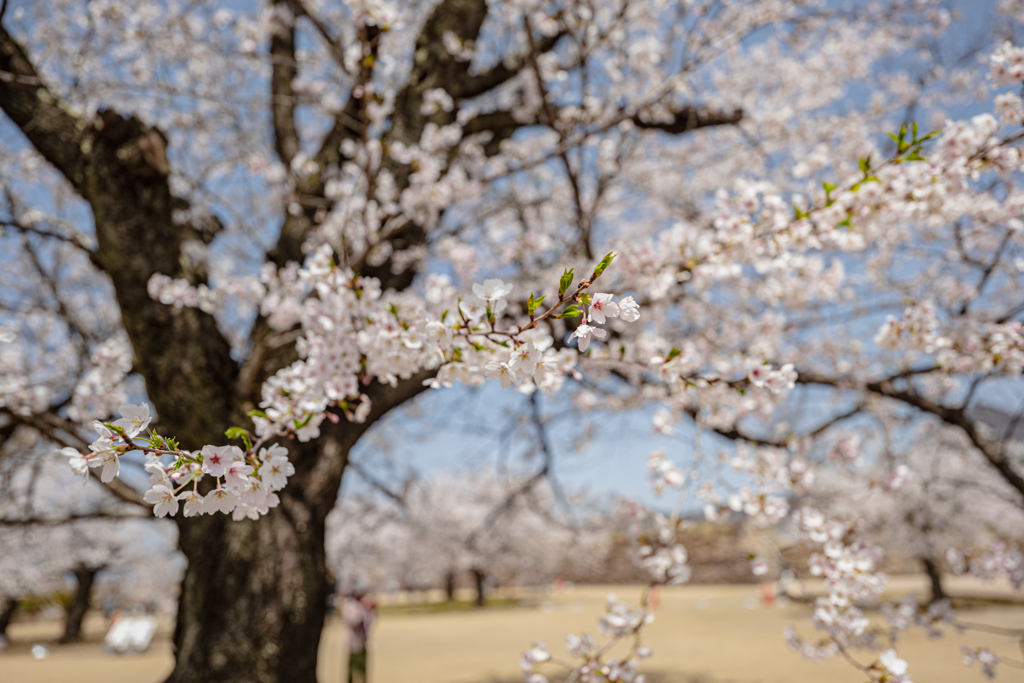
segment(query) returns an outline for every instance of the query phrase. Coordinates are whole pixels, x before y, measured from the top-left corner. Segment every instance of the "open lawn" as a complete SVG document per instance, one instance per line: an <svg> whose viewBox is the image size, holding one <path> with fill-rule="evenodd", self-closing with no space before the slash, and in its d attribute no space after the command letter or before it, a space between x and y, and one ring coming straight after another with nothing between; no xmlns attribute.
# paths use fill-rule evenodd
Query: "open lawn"
<svg viewBox="0 0 1024 683"><path fill-rule="evenodd" d="M564 655L564 636L568 631L596 633L596 622L608 592L632 599L639 595L638 587L578 587L565 594L520 594L521 603L479 610L419 610L389 606L407 600L388 600L375 632L370 655L370 680L374 683L501 683L519 681L518 654L535 640L546 640L556 658ZM645 642L656 654L643 668L653 683L668 681L683 683L863 683L864 676L840 661L809 664L787 648L781 633L790 624L809 634L808 608L795 604L762 607L757 586L686 586L662 591L662 603ZM100 615L90 615L86 625L87 644L62 646L49 643L59 636L59 624L52 622L17 623L10 628L11 646L0 654L0 681L6 683L157 683L171 668L170 624L164 624L152 648L146 654L117 656L105 653L99 643L106 626ZM906 636L900 652L910 663L910 672L917 683L984 681L977 669L969 670L960 663L959 644L988 645L1000 654L1020 660L1020 651L1008 639L981 633L951 634L940 640L929 640L918 630ZM320 667L320 683L342 682L345 662L343 625L333 619L325 630ZM962 611L962 619L1007 627L1024 628L1024 606L987 605ZM1008 590L962 578L948 582L953 595L1007 596ZM915 589L923 594L924 581L912 576L893 579L894 595ZM32 643L47 642L51 656L37 661L30 652ZM1024 680L1024 672L1003 667L998 680Z"/></svg>

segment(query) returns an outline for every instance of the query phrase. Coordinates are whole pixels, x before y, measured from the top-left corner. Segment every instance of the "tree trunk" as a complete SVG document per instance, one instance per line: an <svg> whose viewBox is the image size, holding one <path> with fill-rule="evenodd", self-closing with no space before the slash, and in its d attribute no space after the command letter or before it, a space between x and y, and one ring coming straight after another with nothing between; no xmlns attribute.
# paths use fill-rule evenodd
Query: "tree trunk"
<svg viewBox="0 0 1024 683"><path fill-rule="evenodd" d="M934 560L928 557L922 557L922 562L926 573L930 579L931 595L929 605L938 601L948 599L942 586L941 573L937 565Z"/></svg>
<svg viewBox="0 0 1024 683"><path fill-rule="evenodd" d="M77 583L76 594L67 609L65 632L58 642L65 643L79 642L81 636L81 628L82 622L89 608L92 588L97 574L101 568L97 567L78 566L74 571Z"/></svg>
<svg viewBox="0 0 1024 683"><path fill-rule="evenodd" d="M473 569L472 572L474 579L474 583L476 591L476 604L479 608L485 606L485 586L486 574L484 571L477 569Z"/></svg>
<svg viewBox="0 0 1024 683"><path fill-rule="evenodd" d="M6 631L12 620L18 605L18 601L13 598L7 598L2 604L2 611L0 611L0 637L6 637Z"/></svg>
<svg viewBox="0 0 1024 683"><path fill-rule="evenodd" d="M455 598L455 572L447 572L445 575L445 589L448 602L452 602Z"/></svg>
<svg viewBox="0 0 1024 683"><path fill-rule="evenodd" d="M321 443L320 453L302 453L292 459L297 471L280 493L280 505L256 521L235 521L221 514L179 519L179 545L189 561L182 587L174 636L176 663L166 683L315 683L318 650L330 594L325 549L325 520L337 496L348 452L331 439Z"/></svg>

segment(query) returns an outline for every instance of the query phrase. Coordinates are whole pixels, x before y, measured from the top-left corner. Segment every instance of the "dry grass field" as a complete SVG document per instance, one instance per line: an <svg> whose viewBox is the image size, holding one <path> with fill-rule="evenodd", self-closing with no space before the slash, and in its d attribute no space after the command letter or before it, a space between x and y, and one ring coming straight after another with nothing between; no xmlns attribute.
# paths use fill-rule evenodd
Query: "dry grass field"
<svg viewBox="0 0 1024 683"><path fill-rule="evenodd" d="M568 632L593 631L608 591L633 599L640 591L635 587L579 587L567 593L525 596L520 606L445 612L387 610L381 617L372 642L370 679L374 683L505 683L519 680L518 654L535 639L547 641L556 657L564 654L564 635ZM756 586L687 586L663 591L662 603L645 642L656 654L644 667L651 683L863 683L864 676L842 662L808 664L786 647L781 632L791 624L808 633L807 608L795 604L761 607ZM149 652L139 655L110 655L99 644L106 625L99 615L91 615L87 624L88 643L70 646L52 645L50 657L37 661L30 653L31 644L56 640L60 625L50 622L17 623L10 628L11 645L0 654L0 682L9 683L157 683L171 668L170 626L165 624ZM1021 659L1016 646L1003 638L976 633L933 641L914 631L901 643L901 654L910 661L912 678L921 683L955 683L983 680L979 672L967 669L960 663L959 644L988 645L1000 653ZM333 620L324 633L320 671L320 683L342 682L345 662L343 625ZM1024 606L990 606L964 611L961 618L1003 626L1024 628ZM955 579L949 583L954 595L1006 595L998 586ZM923 589L925 583L912 576L893 579L894 594ZM999 680L1024 680L1020 670L1002 669Z"/></svg>

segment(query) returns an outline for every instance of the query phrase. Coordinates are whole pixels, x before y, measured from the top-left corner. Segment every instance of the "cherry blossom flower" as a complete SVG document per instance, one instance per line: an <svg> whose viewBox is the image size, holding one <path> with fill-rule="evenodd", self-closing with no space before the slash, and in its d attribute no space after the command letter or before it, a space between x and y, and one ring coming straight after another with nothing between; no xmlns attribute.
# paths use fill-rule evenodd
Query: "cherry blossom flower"
<svg viewBox="0 0 1024 683"><path fill-rule="evenodd" d="M225 473L232 462L237 459L235 451L238 448L229 446L215 446L207 445L202 448L201 453L203 460L203 471L214 477L222 477Z"/></svg>
<svg viewBox="0 0 1024 683"><path fill-rule="evenodd" d="M263 462L260 468L260 477L269 490L276 491L285 487L288 478L294 474L294 467L287 457L285 449L276 446L271 448L269 457L260 456Z"/></svg>
<svg viewBox="0 0 1024 683"><path fill-rule="evenodd" d="M216 512L227 513L233 511L240 499L240 495L236 490L221 488L210 491L204 498L203 503L203 511L208 514L212 514Z"/></svg>
<svg viewBox="0 0 1024 683"><path fill-rule="evenodd" d="M111 450L104 450L95 454L88 462L90 467L102 467L100 478L103 483L108 483L118 476L120 469L119 459L117 453Z"/></svg>
<svg viewBox="0 0 1024 683"><path fill-rule="evenodd" d="M595 339L603 339L607 337L607 331L603 329L594 327L584 323L578 326L570 336L568 340L570 341L574 338L578 339L578 348L581 353L586 351L589 346L592 335Z"/></svg>
<svg viewBox="0 0 1024 683"><path fill-rule="evenodd" d="M988 648L972 648L964 645L961 649L964 656L963 661L965 665L970 666L977 662L979 665L984 676L989 679L995 678L996 672L996 668L1001 661L1000 657Z"/></svg>
<svg viewBox="0 0 1024 683"><path fill-rule="evenodd" d="M516 374L512 369L508 363L493 360L488 362L485 368L485 374L487 378L492 380L496 379L500 380L501 386L506 389L510 387L516 380Z"/></svg>
<svg viewBox="0 0 1024 683"><path fill-rule="evenodd" d="M81 454L77 449L70 447L61 448L61 453L68 458L68 462L73 472L77 475L87 477L88 475L89 462Z"/></svg>
<svg viewBox="0 0 1024 683"><path fill-rule="evenodd" d="M879 656L879 662L887 671L895 676L902 676L908 671L908 665L906 661L899 658L894 649L890 649Z"/></svg>
<svg viewBox="0 0 1024 683"><path fill-rule="evenodd" d="M595 650L597 646L592 636L585 634L578 636L574 634L568 634L566 637L566 646L568 651L571 656L581 658L585 658L589 656L591 652Z"/></svg>
<svg viewBox="0 0 1024 683"><path fill-rule="evenodd" d="M249 483L248 476L254 471L254 467L248 464L240 458L231 462L225 470L224 475L225 486L231 489L244 489Z"/></svg>
<svg viewBox="0 0 1024 683"><path fill-rule="evenodd" d="M659 495L667 487L678 488L683 485L684 479L682 474L672 462L666 458L666 454L664 450L659 450L652 453L648 458L647 469L655 490Z"/></svg>
<svg viewBox="0 0 1024 683"><path fill-rule="evenodd" d="M186 490L177 497L184 504L183 513L185 517L197 516L203 514L204 510L204 499L197 491L191 490Z"/></svg>
<svg viewBox="0 0 1024 683"><path fill-rule="evenodd" d="M607 318L611 318L618 317L620 313L618 304L612 301L613 295L609 293L597 293L592 296L592 300L589 307L588 318L589 322L605 323Z"/></svg>
<svg viewBox="0 0 1024 683"><path fill-rule="evenodd" d="M766 365L757 365L750 369L747 378L751 384L757 387L764 387L771 372L770 367Z"/></svg>
<svg viewBox="0 0 1024 683"><path fill-rule="evenodd" d="M632 296L626 296L618 302L617 307L621 319L628 323L634 322L639 319L640 315L639 306Z"/></svg>
<svg viewBox="0 0 1024 683"><path fill-rule="evenodd" d="M532 343L528 343L522 345L512 352L512 357L508 364L510 369L515 373L528 376L533 374L542 355L539 349Z"/></svg>
<svg viewBox="0 0 1024 683"><path fill-rule="evenodd" d="M535 662L544 662L549 660L551 656L545 643L541 642L537 642L529 652L530 658Z"/></svg>
<svg viewBox="0 0 1024 683"><path fill-rule="evenodd" d="M178 500L170 487L159 483L144 494L144 500L154 505L154 514L158 517L162 517L175 514L178 509Z"/></svg>
<svg viewBox="0 0 1024 683"><path fill-rule="evenodd" d="M488 279L482 284L473 284L473 290L477 297L489 303L495 302L506 297L511 293L513 286L498 279Z"/></svg>
<svg viewBox="0 0 1024 683"><path fill-rule="evenodd" d="M138 406L128 404L120 406L119 411L122 417L112 423L115 425L121 427L125 430L129 438L134 438L144 431L149 426L151 419L150 410L148 404L144 403Z"/></svg>

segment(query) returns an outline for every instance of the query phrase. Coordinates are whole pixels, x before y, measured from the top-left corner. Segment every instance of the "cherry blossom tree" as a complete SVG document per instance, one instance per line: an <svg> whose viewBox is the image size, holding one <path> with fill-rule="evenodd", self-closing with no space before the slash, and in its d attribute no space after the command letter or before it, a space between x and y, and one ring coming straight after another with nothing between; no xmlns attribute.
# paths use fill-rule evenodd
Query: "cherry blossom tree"
<svg viewBox="0 0 1024 683"><path fill-rule="evenodd" d="M383 589L445 586L451 600L456 578L471 576L478 606L485 605L488 578L509 586L542 585L567 572L586 554L588 562L600 562L609 550L609 530L589 510L565 500L560 503L547 479L506 477L485 469L474 472L443 474L407 484L402 492L389 491L384 499L360 496L343 501L329 519L328 553L334 573L341 581Z"/></svg>
<svg viewBox="0 0 1024 683"><path fill-rule="evenodd" d="M992 543L1015 537L1021 525L1022 510L1014 491L993 469L978 467L977 456L964 433L949 427L938 427L930 421L911 425L912 433L905 436L910 445L902 452L890 451L871 464L847 462L844 455L855 455L861 461L859 438L852 435L839 437L832 452L836 460L844 460L843 466L822 471L807 501L831 517L858 518L865 523L860 535L885 549L886 553L919 561L931 582L931 602L947 599L941 576L948 552L969 554L983 549ZM894 422L887 425L889 432L899 433L901 424Z"/></svg>
<svg viewBox="0 0 1024 683"><path fill-rule="evenodd" d="M144 510L128 505L95 482L81 482L68 470L66 459L46 450L45 441L32 443L24 434L5 443L0 466L0 523L5 532L4 551L7 578L4 590L5 608L12 616L19 600L30 596L45 597L68 591L67 579L73 577L72 593L66 608L65 629L60 642L74 642L80 639L82 622L93 601L96 589L116 575L122 586L121 593L138 596L141 592L134 588L141 575L162 575L165 580L160 588L165 597L173 597L173 575L160 569L175 567L173 533L168 539L168 524L151 518Z"/></svg>
<svg viewBox="0 0 1024 683"><path fill-rule="evenodd" d="M456 0L411 3L281 0L246 9L210 3L53 2L0 4L0 107L6 115L3 160L5 253L0 401L6 431L29 428L63 449L71 468L176 521L188 565L178 611L174 681L313 681L326 599L325 528L352 448L377 421L429 389L485 383L559 395L575 409L629 410L660 403L656 426L665 433L680 423L739 443L728 462L752 481L736 492L710 481L697 491L711 515L732 509L768 526L786 517L788 495L812 484L814 441L853 415L894 403L962 431L979 459L1024 496L1020 462L968 410L993 378L1017 378L1022 368L1019 176L1024 52L1010 44L1021 7L1003 2L999 41L986 26L978 39L991 54L988 82L978 74L978 47L943 38L955 15L941 2L887 0L844 9L809 0L738 2L563 2ZM872 644L849 598L878 593L874 553L844 524L806 511L799 525L829 550L817 567L846 598L822 605L816 616L835 652ZM655 583L683 581L688 576L678 513L655 518L657 533L636 543ZM578 636L569 647L583 661L575 675L634 680L635 658L608 662L590 640ZM638 608L612 601L601 624L612 639L636 638L650 619L645 598ZM661 456L650 463L656 483L690 493L706 462L700 450L688 467ZM794 426L779 419L805 391L798 384L835 398ZM889 650L861 668L874 680L906 681L906 663ZM142 496L116 476L130 458L144 458L150 486ZM986 114L947 123L949 102L978 101ZM539 646L523 662L529 676L549 657Z"/></svg>

